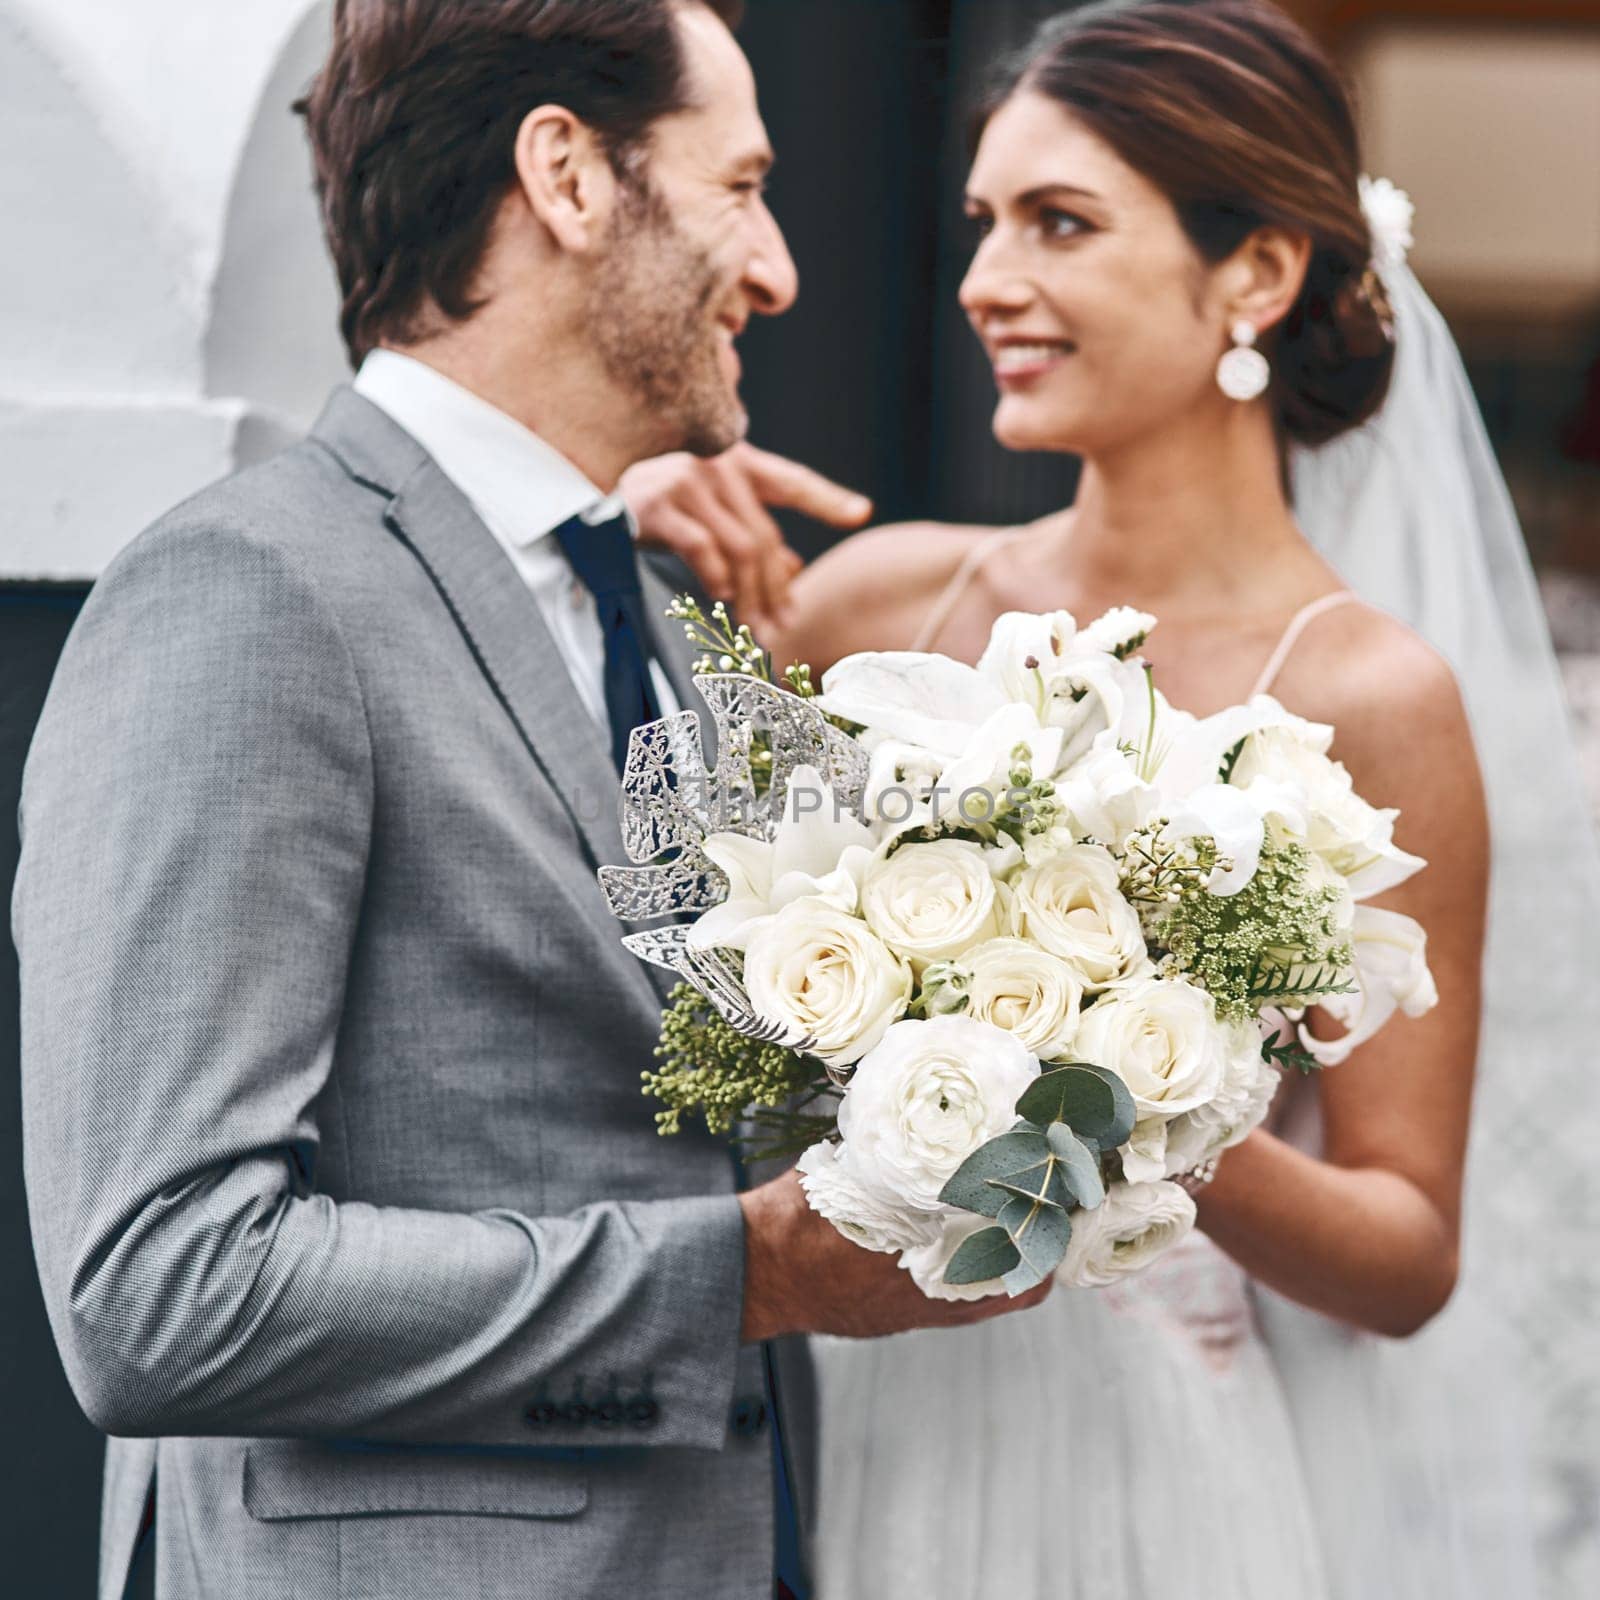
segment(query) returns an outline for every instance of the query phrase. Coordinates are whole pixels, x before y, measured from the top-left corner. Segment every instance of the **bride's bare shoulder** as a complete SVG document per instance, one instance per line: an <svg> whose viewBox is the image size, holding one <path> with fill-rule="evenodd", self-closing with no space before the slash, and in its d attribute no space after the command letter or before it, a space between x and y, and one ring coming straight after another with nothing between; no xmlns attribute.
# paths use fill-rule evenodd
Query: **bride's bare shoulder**
<svg viewBox="0 0 1600 1600"><path fill-rule="evenodd" d="M1280 700L1313 719L1335 727L1333 754L1350 769L1358 790L1375 804L1414 808L1481 811L1480 776L1465 707L1457 680L1448 662L1412 628L1380 609L1361 602L1340 607L1309 632L1292 656L1273 691Z"/></svg>
<svg viewBox="0 0 1600 1600"><path fill-rule="evenodd" d="M854 650L909 649L942 590L978 542L996 536L996 528L927 522L907 522L870 529L842 540L806 568L792 585L793 619L783 635L784 654L811 663L817 673Z"/></svg>

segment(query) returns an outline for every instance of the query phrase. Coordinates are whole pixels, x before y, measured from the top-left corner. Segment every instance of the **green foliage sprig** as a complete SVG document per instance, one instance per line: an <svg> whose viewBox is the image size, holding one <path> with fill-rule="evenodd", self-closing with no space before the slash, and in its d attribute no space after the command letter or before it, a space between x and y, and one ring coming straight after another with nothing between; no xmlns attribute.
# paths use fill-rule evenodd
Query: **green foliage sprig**
<svg viewBox="0 0 1600 1600"><path fill-rule="evenodd" d="M1306 1076L1321 1069L1322 1063L1296 1040L1280 1045L1269 1039L1263 1042L1262 1055L1264 1060L1285 1070L1293 1069Z"/></svg>
<svg viewBox="0 0 1600 1600"><path fill-rule="evenodd" d="M735 1135L736 1140L754 1146L753 1158L796 1152L834 1131L831 1103L841 1097L820 1061L786 1048L753 1040L731 1028L704 996L687 983L679 983L669 995L655 1056L662 1065L643 1074L643 1092L665 1103L654 1115L660 1134L680 1133L683 1113L698 1113L712 1133L729 1134L744 1120L754 1131Z"/></svg>
<svg viewBox="0 0 1600 1600"><path fill-rule="evenodd" d="M1151 940L1169 954L1170 964L1211 993L1220 1017L1245 1020L1269 1005L1307 1006L1332 994L1350 992L1354 953L1346 932L1338 925L1344 896L1337 884L1312 885L1309 852L1297 843L1266 840L1255 875L1243 889L1231 896L1211 894L1198 867L1208 859L1203 842L1192 871L1160 866L1161 845L1146 836L1159 829L1159 823L1139 838L1150 850L1152 887L1141 903Z"/></svg>

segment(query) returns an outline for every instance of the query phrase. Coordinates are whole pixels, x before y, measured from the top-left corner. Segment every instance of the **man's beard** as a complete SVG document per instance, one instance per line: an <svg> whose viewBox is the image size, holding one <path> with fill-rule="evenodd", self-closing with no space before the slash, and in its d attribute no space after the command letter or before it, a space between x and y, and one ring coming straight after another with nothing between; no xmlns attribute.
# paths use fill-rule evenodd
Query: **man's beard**
<svg viewBox="0 0 1600 1600"><path fill-rule="evenodd" d="M680 448L701 456L717 455L743 437L747 419L721 368L710 309L722 288L710 259L679 232L659 195L638 179L625 179L610 229L609 247L594 276L588 306L589 327L607 374L636 397L662 435L659 454Z"/></svg>

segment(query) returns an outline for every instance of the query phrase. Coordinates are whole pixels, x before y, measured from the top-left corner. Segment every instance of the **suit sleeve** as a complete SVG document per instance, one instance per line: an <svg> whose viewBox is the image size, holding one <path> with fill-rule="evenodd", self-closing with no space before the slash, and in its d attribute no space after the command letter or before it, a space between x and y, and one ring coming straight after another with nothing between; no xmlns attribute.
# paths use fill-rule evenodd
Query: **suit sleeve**
<svg viewBox="0 0 1600 1600"><path fill-rule="evenodd" d="M87 603L55 678L25 771L14 929L21 963L24 1126L30 1214L47 1306L70 1381L90 1418L113 1434L343 1437L464 1445L722 1445L734 1380L742 1299L743 1225L734 1196L597 1204L570 1215L452 1214L334 1201L314 1189L319 1101L329 1082L372 833L374 777L361 685L335 615L295 556L238 532L179 525L148 533L117 561ZM575 1374L647 1374L655 1426L617 1430L529 1428L529 1403Z"/></svg>

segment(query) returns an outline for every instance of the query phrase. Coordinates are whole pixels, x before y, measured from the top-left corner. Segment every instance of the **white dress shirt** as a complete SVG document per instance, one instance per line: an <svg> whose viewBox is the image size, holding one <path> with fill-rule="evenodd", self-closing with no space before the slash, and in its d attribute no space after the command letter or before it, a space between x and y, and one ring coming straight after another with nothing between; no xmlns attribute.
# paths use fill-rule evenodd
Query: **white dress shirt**
<svg viewBox="0 0 1600 1600"><path fill-rule="evenodd" d="M583 703L603 730L610 728L604 693L604 641L594 598L575 574L551 531L576 514L593 523L619 515L631 516L619 496L605 496L571 461L506 413L417 359L379 348L366 355L354 382L355 391L379 407L412 436L459 489L505 551L535 599ZM664 716L681 708L659 663L652 658L650 670L657 703Z"/></svg>

